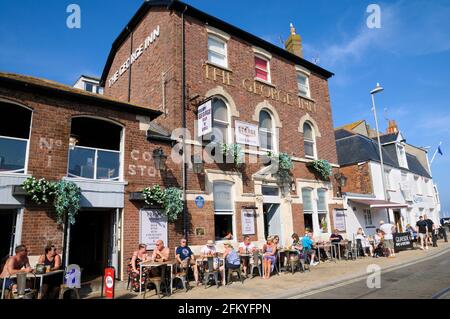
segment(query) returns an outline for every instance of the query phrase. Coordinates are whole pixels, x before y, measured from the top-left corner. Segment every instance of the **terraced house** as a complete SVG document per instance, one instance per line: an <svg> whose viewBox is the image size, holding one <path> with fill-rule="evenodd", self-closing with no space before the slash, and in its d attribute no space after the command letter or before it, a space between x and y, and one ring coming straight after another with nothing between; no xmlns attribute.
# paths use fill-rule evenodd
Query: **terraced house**
<svg viewBox="0 0 450 319"><path fill-rule="evenodd" d="M47 81L4 75L0 92L2 111L8 108L16 113L5 122L17 123L22 119L20 132L15 128L0 134L2 142L13 140L21 150L20 160L15 146L2 147L1 186L1 216L10 216L3 234L15 226L15 236L3 239L1 246L8 249L20 241L31 246L32 255L38 254L47 241L63 242L65 233L68 260L81 265L93 275L98 275L105 264L114 264L123 278L129 258L140 242L147 243L152 250L156 239L163 238L172 250L185 235L194 249L210 239L220 242L227 238L237 243L245 233L251 235L253 241L263 242L267 235L279 235L283 246L294 232L303 233L307 227L318 237L328 237L332 230L334 211L343 208L342 198L337 196L334 174L338 167L328 83L332 73L302 58L302 40L292 25L285 50L180 1L145 1L114 42L102 75L103 96L77 91ZM23 194L13 192L28 175L56 180L69 179L82 188L81 210L74 225L63 227L57 225L52 207L38 206ZM158 185L163 189L179 188L186 205L174 222L168 222L158 208L149 204L142 192L144 188ZM321 160L331 163L331 169L315 170L310 163L323 164ZM226 163L221 163L224 148L229 150ZM57 98L48 92L60 92Z"/></svg>

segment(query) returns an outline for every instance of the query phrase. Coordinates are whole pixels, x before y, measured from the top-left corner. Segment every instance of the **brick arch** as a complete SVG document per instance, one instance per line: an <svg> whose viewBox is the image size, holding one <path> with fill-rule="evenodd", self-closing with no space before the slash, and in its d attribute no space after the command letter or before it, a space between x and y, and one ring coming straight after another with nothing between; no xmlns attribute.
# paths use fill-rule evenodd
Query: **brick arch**
<svg viewBox="0 0 450 319"><path fill-rule="evenodd" d="M255 122L259 122L259 115L262 110L268 110L270 114L271 114L275 124L276 129L277 128L282 128L282 123L276 110L268 101L264 100L264 101L258 104L255 109L255 113L253 114L252 118Z"/></svg>
<svg viewBox="0 0 450 319"><path fill-rule="evenodd" d="M309 122L313 127L314 133L316 137L321 137L321 132L320 134L319 128L316 121L307 113L300 119L298 130L301 133L303 133L303 127L305 122Z"/></svg>
<svg viewBox="0 0 450 319"><path fill-rule="evenodd" d="M210 90L206 93L206 98L217 96L222 97L225 101L228 107L229 107L230 115L232 117L238 117L240 116L233 98L232 97L223 87L219 86L215 88Z"/></svg>

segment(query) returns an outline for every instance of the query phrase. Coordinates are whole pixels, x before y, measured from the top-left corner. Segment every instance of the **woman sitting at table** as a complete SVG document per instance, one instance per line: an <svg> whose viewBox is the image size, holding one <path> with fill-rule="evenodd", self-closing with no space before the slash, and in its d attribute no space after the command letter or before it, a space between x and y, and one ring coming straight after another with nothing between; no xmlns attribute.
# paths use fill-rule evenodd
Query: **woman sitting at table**
<svg viewBox="0 0 450 319"><path fill-rule="evenodd" d="M149 261L150 259L147 250L147 246L144 244L140 244L137 251L134 252L132 257L128 266L128 272L132 285L134 291L139 293L140 287L139 281L140 275L140 269L139 265L143 262ZM145 281L145 271L142 275L142 280L141 285L143 285Z"/></svg>
<svg viewBox="0 0 450 319"><path fill-rule="evenodd" d="M220 271L223 277L221 278L227 278L225 277L226 275L225 270L229 271L230 270L240 269L240 259L238 253L234 249L231 243L228 242L224 244L224 246L225 250L223 256L225 263L225 268L224 266L220 266Z"/></svg>
<svg viewBox="0 0 450 319"><path fill-rule="evenodd" d="M356 237L357 245L358 248L366 258L367 256L367 250L369 250L371 258L373 255L373 248L370 243L365 234L364 233L362 228L359 228L357 231Z"/></svg>
<svg viewBox="0 0 450 319"><path fill-rule="evenodd" d="M264 245L263 250L263 278L265 279L269 279L274 266L276 261L277 246L275 244L271 235L267 239L267 243Z"/></svg>
<svg viewBox="0 0 450 319"><path fill-rule="evenodd" d="M61 258L57 251L56 246L50 244L45 247L44 251L44 255L41 255L38 262L39 264L43 264L49 271L55 271L61 269ZM62 275L60 276L53 276L46 278L42 286L42 299L57 299L59 295L60 284L62 283Z"/></svg>

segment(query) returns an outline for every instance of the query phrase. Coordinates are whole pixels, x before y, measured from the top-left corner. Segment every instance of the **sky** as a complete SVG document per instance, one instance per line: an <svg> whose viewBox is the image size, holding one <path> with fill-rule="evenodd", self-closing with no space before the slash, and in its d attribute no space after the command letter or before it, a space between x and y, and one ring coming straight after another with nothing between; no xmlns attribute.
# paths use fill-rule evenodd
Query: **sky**
<svg viewBox="0 0 450 319"><path fill-rule="evenodd" d="M279 46L289 36L289 23L293 23L302 37L305 58L335 73L329 85L335 127L365 118L374 127L370 93L378 81L386 90L376 96L380 130L386 131L387 119L395 119L408 142L416 146L430 147L430 159L441 141L444 156L438 155L432 165L433 178L439 189L442 205L442 212L450 214L450 104L449 100L450 82L450 0L367 1L363 0L285 0L281 1L255 0L240 1L236 0L186 0L190 4ZM0 71L31 75L73 85L80 74L100 76L110 50L112 43L144 0L50 0L44 1L22 0L18 1L0 1ZM69 29L65 23L69 14L66 10L69 4L78 4L81 9L81 29ZM367 7L373 3L379 5L381 12L381 28L367 28L368 16Z"/></svg>

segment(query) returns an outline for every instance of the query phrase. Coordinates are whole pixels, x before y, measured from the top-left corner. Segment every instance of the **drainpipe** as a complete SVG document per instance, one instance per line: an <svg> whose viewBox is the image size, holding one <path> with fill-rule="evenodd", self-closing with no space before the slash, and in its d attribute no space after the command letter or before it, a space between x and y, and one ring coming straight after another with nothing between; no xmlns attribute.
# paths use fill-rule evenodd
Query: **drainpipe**
<svg viewBox="0 0 450 319"><path fill-rule="evenodd" d="M187 5L182 13L182 110L182 126L185 131L186 129L186 75L185 44L185 13L187 10ZM183 133L182 143L183 147L183 230L185 239L188 240L188 231L187 208L187 201L186 203L187 195L187 164L186 140L185 133Z"/></svg>
<svg viewBox="0 0 450 319"><path fill-rule="evenodd" d="M133 52L133 34L132 29L131 31L127 25L126 29L128 30L130 38L130 64L128 72L128 103L130 103L131 99L131 82L132 68L131 59Z"/></svg>

